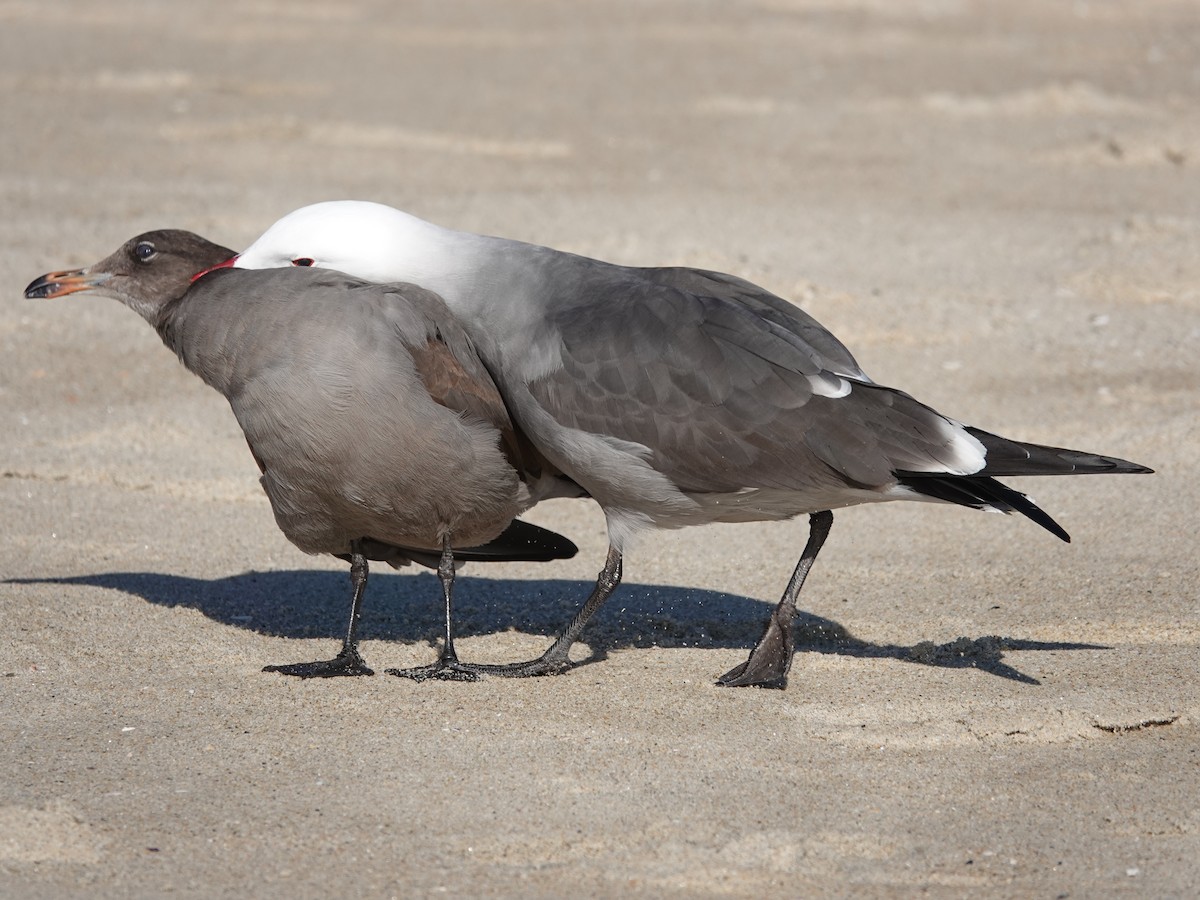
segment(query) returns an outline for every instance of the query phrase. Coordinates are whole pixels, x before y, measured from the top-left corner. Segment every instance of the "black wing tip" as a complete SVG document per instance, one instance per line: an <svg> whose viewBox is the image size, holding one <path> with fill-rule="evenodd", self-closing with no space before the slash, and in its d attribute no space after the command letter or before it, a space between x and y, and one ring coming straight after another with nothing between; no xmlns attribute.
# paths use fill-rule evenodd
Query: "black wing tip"
<svg viewBox="0 0 1200 900"><path fill-rule="evenodd" d="M1075 474L1154 474L1153 468L1120 458L1065 448L1023 442L1001 437L973 426L964 426L965 430L983 444L986 452L986 465L979 475L1004 476Z"/></svg>
<svg viewBox="0 0 1200 900"><path fill-rule="evenodd" d="M456 549L454 553L456 559L464 561L549 561L573 558L578 552L578 548L572 541L550 530L515 518L501 534L487 544L475 547Z"/></svg>
<svg viewBox="0 0 1200 900"><path fill-rule="evenodd" d="M1072 540L1068 532L1064 529L1053 519L1038 508L1034 507L1044 516L1045 521L1037 517L1030 516L1031 519L1041 525L1065 543L1071 544Z"/></svg>
<svg viewBox="0 0 1200 900"><path fill-rule="evenodd" d="M1073 464L1074 468L1063 474L1154 474L1154 469L1134 462L1114 457L1110 457L1087 453L1080 451L1060 450L1059 452L1066 462Z"/></svg>
<svg viewBox="0 0 1200 900"><path fill-rule="evenodd" d="M987 476L930 475L921 473L897 472L899 483L916 492L934 499L982 510L993 510L1008 513L1016 512L1022 514L1066 543L1072 542L1069 533L1050 516L1025 495Z"/></svg>
<svg viewBox="0 0 1200 900"><path fill-rule="evenodd" d="M1022 493L1007 488L1015 497L1008 497L1012 511L1019 512L1057 537L1065 543L1071 543L1071 538L1068 532L1047 513L1031 501Z"/></svg>

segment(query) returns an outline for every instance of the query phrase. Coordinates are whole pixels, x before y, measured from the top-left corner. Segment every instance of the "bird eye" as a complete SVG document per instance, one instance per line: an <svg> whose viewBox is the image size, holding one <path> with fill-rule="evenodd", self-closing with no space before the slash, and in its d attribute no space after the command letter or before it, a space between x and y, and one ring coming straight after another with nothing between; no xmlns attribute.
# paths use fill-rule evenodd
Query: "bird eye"
<svg viewBox="0 0 1200 900"><path fill-rule="evenodd" d="M147 263L157 255L157 251L153 244L146 241L138 243L134 249L134 255L141 263Z"/></svg>
<svg viewBox="0 0 1200 900"><path fill-rule="evenodd" d="M292 260L292 265L300 267L312 267L314 264L314 259L310 258L298 258Z"/></svg>

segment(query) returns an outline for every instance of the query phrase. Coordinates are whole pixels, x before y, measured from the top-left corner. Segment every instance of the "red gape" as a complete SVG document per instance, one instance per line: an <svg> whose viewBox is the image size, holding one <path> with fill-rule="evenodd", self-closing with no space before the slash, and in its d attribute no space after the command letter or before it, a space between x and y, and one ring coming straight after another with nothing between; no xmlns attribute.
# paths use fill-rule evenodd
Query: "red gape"
<svg viewBox="0 0 1200 900"><path fill-rule="evenodd" d="M193 283L210 272L219 269L231 267L236 263L238 256L234 256L227 260L205 269L192 276L191 281Z"/></svg>

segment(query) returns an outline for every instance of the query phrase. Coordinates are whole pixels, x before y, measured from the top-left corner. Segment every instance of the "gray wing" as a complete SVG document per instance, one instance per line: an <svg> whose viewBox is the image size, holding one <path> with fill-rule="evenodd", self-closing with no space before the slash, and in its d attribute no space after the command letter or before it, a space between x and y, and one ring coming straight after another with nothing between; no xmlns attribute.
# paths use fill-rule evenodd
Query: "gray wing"
<svg viewBox="0 0 1200 900"><path fill-rule="evenodd" d="M719 272L681 267L649 268L636 270L648 281L696 295L725 300L741 306L775 325L792 332L806 344L821 367L831 372L866 382L870 381L850 352L833 334L799 307L746 280Z"/></svg>
<svg viewBox="0 0 1200 900"><path fill-rule="evenodd" d="M608 283L593 296L584 291L576 301L552 314L561 341L561 367L529 384L531 396L561 425L644 445L650 453L649 463L684 491L723 492L747 488L805 489L815 482L834 479L870 488L895 483L894 470L953 471L963 468L962 429L909 396L848 375L859 370L848 351L832 335L802 315L798 320L762 300L757 309L754 303L662 285L663 279L698 285L709 279L706 274L683 270L659 277L659 283L633 278L618 288ZM804 335L820 332L816 347ZM761 303L775 311L762 314Z"/></svg>

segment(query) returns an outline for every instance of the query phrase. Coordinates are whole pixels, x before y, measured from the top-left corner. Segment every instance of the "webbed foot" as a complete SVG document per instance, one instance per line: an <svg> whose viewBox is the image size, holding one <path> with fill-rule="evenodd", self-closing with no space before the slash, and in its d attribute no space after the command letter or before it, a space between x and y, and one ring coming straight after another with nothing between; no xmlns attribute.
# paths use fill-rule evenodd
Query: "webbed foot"
<svg viewBox="0 0 1200 900"><path fill-rule="evenodd" d="M313 662L264 666L263 672L275 672L285 675L303 678L321 678L351 676L370 676L374 674L354 647L344 647L335 659Z"/></svg>
<svg viewBox="0 0 1200 900"><path fill-rule="evenodd" d="M720 677L715 684L727 687L752 686L782 689L786 687L787 675L791 665L793 646L790 623L785 627L774 614L769 621L766 631L745 662L735 667Z"/></svg>
<svg viewBox="0 0 1200 900"><path fill-rule="evenodd" d="M470 682L478 681L481 677L474 671L474 667L461 663L456 660L441 660L430 665L402 669L392 668L385 670L386 674L410 679L419 683L428 680L436 680Z"/></svg>

